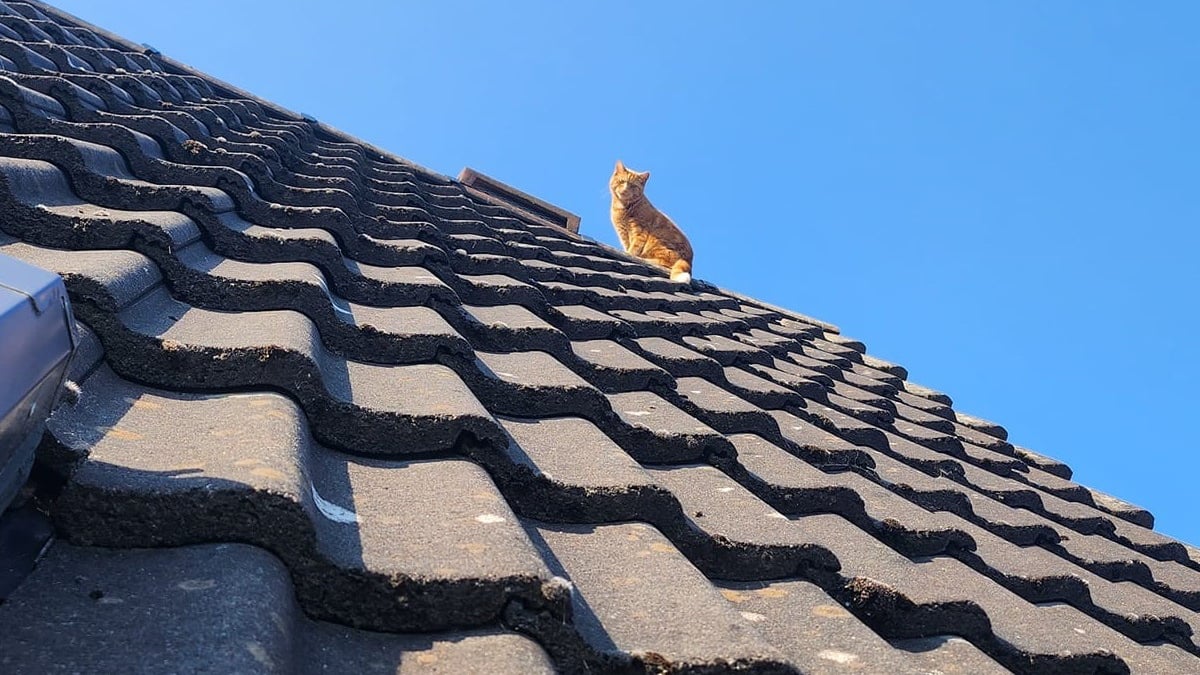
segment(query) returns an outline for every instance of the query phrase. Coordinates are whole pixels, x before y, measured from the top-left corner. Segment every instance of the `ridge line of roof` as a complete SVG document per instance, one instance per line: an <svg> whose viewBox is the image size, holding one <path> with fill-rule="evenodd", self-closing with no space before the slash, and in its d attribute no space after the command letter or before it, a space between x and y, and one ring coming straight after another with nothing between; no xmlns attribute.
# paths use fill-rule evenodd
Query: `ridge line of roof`
<svg viewBox="0 0 1200 675"><path fill-rule="evenodd" d="M751 303L761 308L775 312L804 323L814 324L828 332L838 334L842 333L838 325L784 308L724 287L713 285L720 292L740 301Z"/></svg>
<svg viewBox="0 0 1200 675"><path fill-rule="evenodd" d="M313 121L302 114L256 95L246 90L177 60L156 49L153 58L196 77L209 81L235 95L247 98L293 119L293 121L308 123L348 143L356 144L385 158L447 182L452 182L469 191L472 195L498 207L512 209L511 205L482 191L472 187L455 178L430 169L318 120ZM72 22L108 40L122 45L134 52L146 53L147 47L93 24L59 8L39 0L23 0L61 19ZM815 324L833 333L841 333L837 325L784 308L699 279L702 284L741 301L752 303L760 307L802 322ZM529 214L522 210L521 215L536 220L537 224L552 227L576 239L582 239L604 247L626 261L647 264L643 260L634 257L606 243Z"/></svg>

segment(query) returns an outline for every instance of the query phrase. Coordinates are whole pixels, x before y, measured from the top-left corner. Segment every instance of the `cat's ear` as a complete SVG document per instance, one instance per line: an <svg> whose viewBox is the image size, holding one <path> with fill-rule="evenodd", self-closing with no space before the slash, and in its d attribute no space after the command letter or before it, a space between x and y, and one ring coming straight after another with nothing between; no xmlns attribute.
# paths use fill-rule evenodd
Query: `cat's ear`
<svg viewBox="0 0 1200 675"><path fill-rule="evenodd" d="M621 160L617 160L614 171L617 172L625 172L626 170L625 166Z"/></svg>
<svg viewBox="0 0 1200 675"><path fill-rule="evenodd" d="M636 181L644 185L648 180L650 176L650 171L644 172L634 172L634 176Z"/></svg>

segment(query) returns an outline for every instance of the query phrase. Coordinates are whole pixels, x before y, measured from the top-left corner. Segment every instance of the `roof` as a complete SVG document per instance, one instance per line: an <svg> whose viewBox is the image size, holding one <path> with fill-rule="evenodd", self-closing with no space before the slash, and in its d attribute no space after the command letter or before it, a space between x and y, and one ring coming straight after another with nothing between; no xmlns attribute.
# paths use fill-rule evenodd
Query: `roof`
<svg viewBox="0 0 1200 675"><path fill-rule="evenodd" d="M39 563L0 607L0 669L13 672L61 670L379 672L693 671L975 673L998 672L1197 672L1200 551L1154 532L1149 512L1073 482L1067 466L1010 443L1002 426L955 411L948 396L910 382L903 367L877 359L833 325L710 286L671 284L662 271L508 205L503 190L477 191L213 79L39 3L7 2L0 12L0 252L63 274L82 330L72 373L80 396L56 411L39 451L37 506L52 518L54 538Z"/></svg>

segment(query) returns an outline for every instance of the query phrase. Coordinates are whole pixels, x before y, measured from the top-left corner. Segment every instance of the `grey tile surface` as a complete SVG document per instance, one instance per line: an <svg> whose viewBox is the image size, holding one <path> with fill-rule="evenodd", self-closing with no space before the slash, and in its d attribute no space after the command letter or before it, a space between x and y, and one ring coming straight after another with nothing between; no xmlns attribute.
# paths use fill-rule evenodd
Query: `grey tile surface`
<svg viewBox="0 0 1200 675"><path fill-rule="evenodd" d="M403 673L465 672L486 661L490 673L553 673L548 656L530 639L502 631L449 632L429 635L372 633L305 618L294 600L287 568L266 551L241 544L217 544L166 549L100 549L56 545L22 589L0 608L0 628L5 636L0 665L6 672L155 672L324 673L328 672ZM59 636L51 649L44 642L48 635Z"/></svg>

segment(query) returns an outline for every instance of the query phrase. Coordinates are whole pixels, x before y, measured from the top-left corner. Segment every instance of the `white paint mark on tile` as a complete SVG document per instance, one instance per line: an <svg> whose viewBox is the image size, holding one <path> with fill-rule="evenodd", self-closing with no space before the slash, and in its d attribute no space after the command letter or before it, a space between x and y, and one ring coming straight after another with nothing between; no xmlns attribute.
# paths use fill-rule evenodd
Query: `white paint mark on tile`
<svg viewBox="0 0 1200 675"><path fill-rule="evenodd" d="M270 657L265 648L258 641L249 641L245 643L246 649L253 657L259 663L270 671L275 670L273 661Z"/></svg>
<svg viewBox="0 0 1200 675"><path fill-rule="evenodd" d="M859 656L850 653L834 650L822 650L816 655L820 658L834 662L843 665L849 664L859 660Z"/></svg>
<svg viewBox="0 0 1200 675"><path fill-rule="evenodd" d="M750 622L757 623L764 621L766 618L764 615L757 613L746 611L739 612L743 618Z"/></svg>
<svg viewBox="0 0 1200 675"><path fill-rule="evenodd" d="M727 493L734 491L734 487L721 487L717 489L718 492Z"/></svg>
<svg viewBox="0 0 1200 675"><path fill-rule="evenodd" d="M492 514L482 514L475 518L476 521L484 524L493 524L506 522L506 519L500 516Z"/></svg>
<svg viewBox="0 0 1200 675"><path fill-rule="evenodd" d="M645 416L651 415L653 413L646 411L625 411L625 414L636 417Z"/></svg>
<svg viewBox="0 0 1200 675"><path fill-rule="evenodd" d="M342 523L356 523L361 522L360 517L354 512L324 499L317 491L315 485L311 485L311 491L314 502L321 514L333 522Z"/></svg>
<svg viewBox="0 0 1200 675"><path fill-rule="evenodd" d="M177 583L176 587L185 591L196 591L205 590L213 588L217 585L215 579L189 579Z"/></svg>

